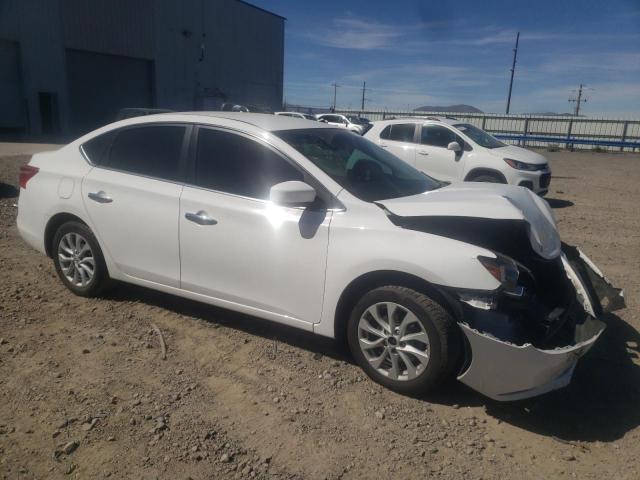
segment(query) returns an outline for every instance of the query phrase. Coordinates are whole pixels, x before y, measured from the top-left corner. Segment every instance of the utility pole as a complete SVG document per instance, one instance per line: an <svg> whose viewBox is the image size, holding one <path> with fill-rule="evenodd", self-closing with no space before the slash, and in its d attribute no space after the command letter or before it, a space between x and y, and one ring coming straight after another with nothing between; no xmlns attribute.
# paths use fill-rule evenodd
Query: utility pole
<svg viewBox="0 0 640 480"><path fill-rule="evenodd" d="M365 107L365 99L366 85L366 81L363 82L362 96L361 111L364 111Z"/></svg>
<svg viewBox="0 0 640 480"><path fill-rule="evenodd" d="M574 103L576 104L575 108L575 112L574 114L575 116L579 116L581 105L581 104L586 102L588 98L583 98L583 91L585 86L587 85L581 84L580 83L579 88L577 94L577 98L571 98L568 100L570 103Z"/></svg>
<svg viewBox="0 0 640 480"><path fill-rule="evenodd" d="M335 112L336 108L336 101L337 93L337 89L339 86L335 81L332 85L334 88L333 101L332 108L332 112Z"/></svg>
<svg viewBox="0 0 640 480"><path fill-rule="evenodd" d="M506 114L509 114L510 110L510 107L513 83L516 64L518 47L519 41L519 32L517 32L516 42L515 47L513 51L513 60L512 64L510 80L506 110Z"/></svg>

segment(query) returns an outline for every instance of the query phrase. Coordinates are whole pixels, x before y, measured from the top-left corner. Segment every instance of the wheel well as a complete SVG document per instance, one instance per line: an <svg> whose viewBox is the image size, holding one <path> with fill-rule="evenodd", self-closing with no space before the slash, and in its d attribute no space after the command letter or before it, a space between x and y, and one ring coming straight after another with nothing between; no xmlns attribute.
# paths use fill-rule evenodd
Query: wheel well
<svg viewBox="0 0 640 480"><path fill-rule="evenodd" d="M477 168L470 171L465 177L464 181L471 181L475 178L481 175L489 175L494 176L500 179L500 181L506 184L508 183L505 176L500 172L496 170L484 168Z"/></svg>
<svg viewBox="0 0 640 480"><path fill-rule="evenodd" d="M45 228L44 241L45 249L47 256L52 257L52 246L53 238L56 232L60 226L67 222L72 221L76 221L86 225L86 222L74 215L69 213L59 213L50 218Z"/></svg>
<svg viewBox="0 0 640 480"><path fill-rule="evenodd" d="M419 277L399 271L376 271L362 275L351 282L345 289L341 295L336 308L334 323L334 335L337 342L346 347L346 335L347 325L351 311L361 297L370 290L387 285L395 285L410 288L427 295L439 304L458 321L461 319L462 313L460 308L449 294L425 280Z"/></svg>

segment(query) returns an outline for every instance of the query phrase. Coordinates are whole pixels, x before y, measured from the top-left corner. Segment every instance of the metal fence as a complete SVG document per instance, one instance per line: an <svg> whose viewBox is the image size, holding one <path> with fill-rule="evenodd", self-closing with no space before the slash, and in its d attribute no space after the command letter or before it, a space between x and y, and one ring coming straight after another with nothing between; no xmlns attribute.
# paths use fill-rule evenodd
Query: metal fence
<svg viewBox="0 0 640 480"><path fill-rule="evenodd" d="M640 120L593 118L565 116L512 115L475 113L455 113L375 110L347 110L341 109L335 113L363 116L373 121L393 118L408 117L451 116L481 128L507 143L524 146L575 149L599 149L640 152Z"/></svg>

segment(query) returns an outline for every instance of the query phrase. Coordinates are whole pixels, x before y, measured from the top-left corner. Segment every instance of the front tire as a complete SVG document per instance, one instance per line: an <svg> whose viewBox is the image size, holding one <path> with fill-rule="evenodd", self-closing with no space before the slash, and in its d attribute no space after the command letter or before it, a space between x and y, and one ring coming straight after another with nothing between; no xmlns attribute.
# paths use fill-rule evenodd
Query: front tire
<svg viewBox="0 0 640 480"><path fill-rule="evenodd" d="M474 177L471 181L475 182L496 183L504 184L505 183L498 175L492 174L481 174L479 175Z"/></svg>
<svg viewBox="0 0 640 480"><path fill-rule="evenodd" d="M426 295L406 287L394 286L384 286L370 291L364 295L353 309L349 319L347 336L350 349L356 361L370 378L388 388L409 395L417 395L433 389L448 377L457 363L460 352L459 330L454 320L444 308Z"/></svg>
<svg viewBox="0 0 640 480"><path fill-rule="evenodd" d="M96 238L91 231L85 224L75 221L70 221L60 226L53 238L52 254L56 271L65 286L77 295L85 297L95 297L110 283L104 258Z"/></svg>

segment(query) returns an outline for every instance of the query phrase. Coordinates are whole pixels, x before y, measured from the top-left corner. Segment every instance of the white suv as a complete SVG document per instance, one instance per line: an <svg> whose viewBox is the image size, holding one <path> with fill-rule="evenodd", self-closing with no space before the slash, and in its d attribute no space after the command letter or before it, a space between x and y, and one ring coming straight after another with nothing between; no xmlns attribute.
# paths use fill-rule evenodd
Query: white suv
<svg viewBox="0 0 640 480"><path fill-rule="evenodd" d="M589 349L603 331L601 297L609 310L624 306L621 296L577 248L562 245L548 204L526 189L503 185L463 184L445 187L362 137L337 128L284 116L228 112L155 114L117 122L86 135L55 152L37 154L21 169L18 223L19 234L36 249L52 258L61 281L76 295L94 296L115 279L249 314L347 342L357 362L372 379L394 390L414 394L433 387L450 375L492 398L504 400L528 397L567 385L579 357Z"/></svg>
<svg viewBox="0 0 640 480"><path fill-rule="evenodd" d="M431 117L427 119L408 118L374 122L373 126L364 136L418 169L437 179L449 182L467 181L501 183L526 187L542 196L548 192L551 176L547 159L542 155L520 147L504 144L480 128L456 119L445 117Z"/></svg>
<svg viewBox="0 0 640 480"><path fill-rule="evenodd" d="M351 121L347 116L339 114L319 114L315 116L319 121L335 127L345 128L352 132L362 135L364 131L364 125Z"/></svg>

